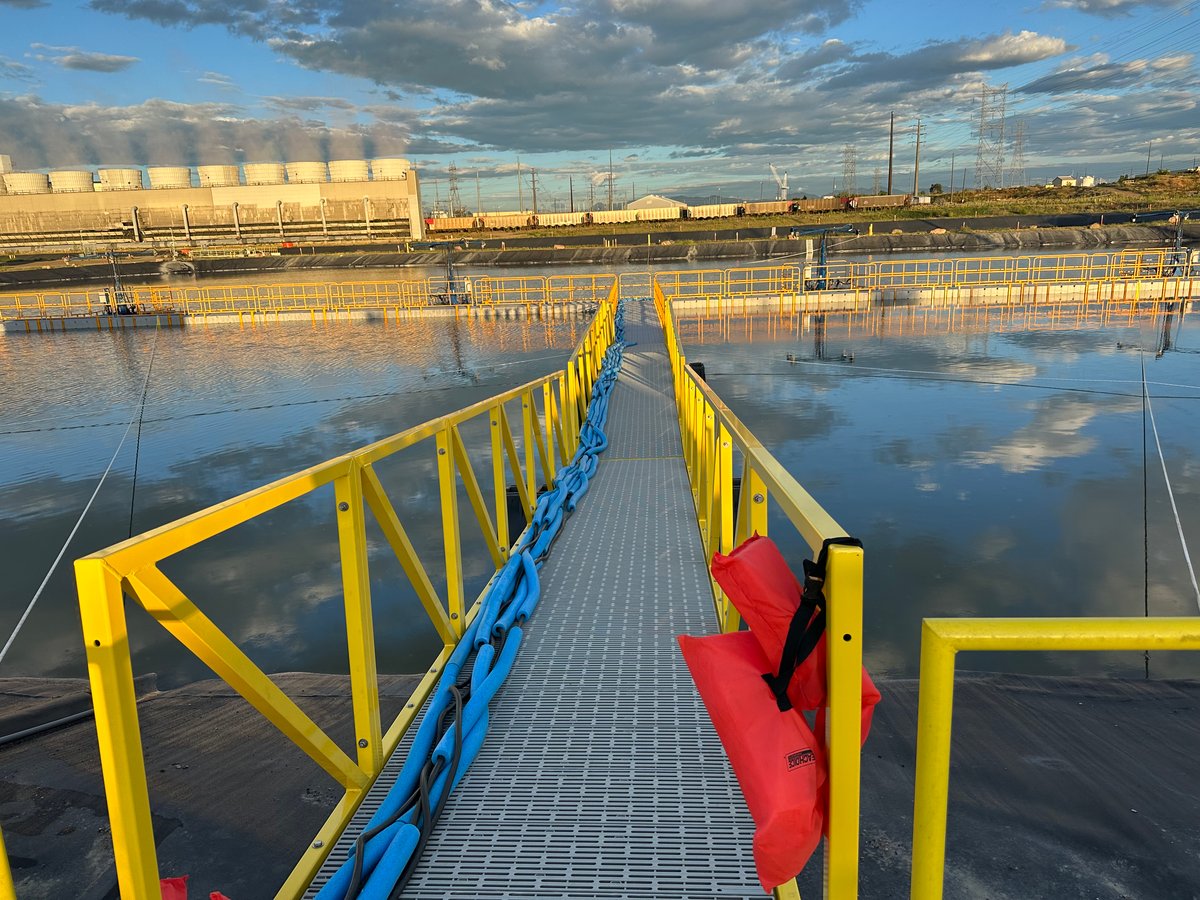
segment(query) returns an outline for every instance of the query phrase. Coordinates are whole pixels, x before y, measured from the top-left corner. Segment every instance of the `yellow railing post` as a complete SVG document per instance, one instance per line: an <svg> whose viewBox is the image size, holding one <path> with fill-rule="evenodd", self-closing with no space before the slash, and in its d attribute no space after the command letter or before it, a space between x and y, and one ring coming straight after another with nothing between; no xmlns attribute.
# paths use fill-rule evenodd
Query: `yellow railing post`
<svg viewBox="0 0 1200 900"><path fill-rule="evenodd" d="M5 845L2 830L0 830L0 900L16 900L15 886Z"/></svg>
<svg viewBox="0 0 1200 900"><path fill-rule="evenodd" d="M917 735L916 786L913 827L911 896L917 900L940 900L943 893L943 866L946 838L946 816L948 799L955 661L956 649L941 638L927 621L922 629Z"/></svg>
<svg viewBox="0 0 1200 900"><path fill-rule="evenodd" d="M456 478L456 471L452 454L452 438L449 425L438 431L436 438L443 541L445 560L447 606L455 632L460 638L464 630L465 620L464 592Z"/></svg>
<svg viewBox="0 0 1200 900"><path fill-rule="evenodd" d="M493 484L495 503L495 518L497 537L499 543L506 553L512 544L509 534L507 499L507 480L505 476L503 446L500 409L491 410L490 417L491 451L493 472Z"/></svg>
<svg viewBox="0 0 1200 900"><path fill-rule="evenodd" d="M113 847L118 886L123 900L161 900L156 854L135 695L122 589L119 579L103 559L81 559L75 563L84 640Z"/></svg>
<svg viewBox="0 0 1200 900"><path fill-rule="evenodd" d="M537 439L535 422L536 412L533 408L533 397L532 392L527 392L522 395L522 425L525 477L530 504L527 514L532 513L536 500L538 485L535 464L535 447Z"/></svg>
<svg viewBox="0 0 1200 900"><path fill-rule="evenodd" d="M349 669L355 725L358 764L362 770L372 775L378 773L383 766L382 734L367 552L362 465L355 460L347 474L336 479L334 483L349 657Z"/></svg>
<svg viewBox="0 0 1200 900"><path fill-rule="evenodd" d="M825 855L826 897L847 900L857 897L858 886L861 740L863 553L862 548L833 545L828 550L826 588L827 610L828 696L829 714L827 722L829 801Z"/></svg>

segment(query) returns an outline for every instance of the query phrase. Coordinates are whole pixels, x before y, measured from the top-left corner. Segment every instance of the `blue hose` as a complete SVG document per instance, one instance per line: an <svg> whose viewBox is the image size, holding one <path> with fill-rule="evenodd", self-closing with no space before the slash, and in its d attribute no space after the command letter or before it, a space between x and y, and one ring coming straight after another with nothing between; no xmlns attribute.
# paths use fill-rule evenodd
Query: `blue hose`
<svg viewBox="0 0 1200 900"><path fill-rule="evenodd" d="M587 417L580 431L580 444L569 465L558 471L553 487L539 496L530 522L504 565L491 581L477 613L447 661L425 711L396 782L365 828L357 899L389 898L411 869L430 828L444 802L475 759L483 743L490 718L489 705L512 670L523 639L523 625L534 612L540 597L540 568L565 521L588 490L598 467L598 455L609 446L605 429L610 397L623 361L624 335L623 309L618 307L615 320L615 335L593 387ZM355 854L337 870L317 895L318 900L345 900L353 887ZM471 666L465 704L459 709L460 677L470 659ZM459 718L446 726L447 711L453 711Z"/></svg>

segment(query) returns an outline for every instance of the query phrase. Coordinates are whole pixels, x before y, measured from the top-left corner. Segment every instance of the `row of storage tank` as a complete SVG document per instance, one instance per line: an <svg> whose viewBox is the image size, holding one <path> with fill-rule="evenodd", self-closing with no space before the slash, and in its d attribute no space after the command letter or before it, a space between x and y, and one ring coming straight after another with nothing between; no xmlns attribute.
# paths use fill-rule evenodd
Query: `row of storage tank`
<svg viewBox="0 0 1200 900"><path fill-rule="evenodd" d="M371 180L404 180L412 166L406 158L383 158L372 160L334 160L329 162L255 163L243 165L206 165L195 167L200 188L296 183L355 182ZM141 190L145 187L142 170L137 168L105 168L98 171L98 183L90 170L55 170L48 174L21 172L0 175L0 193L17 194L72 193L99 191ZM145 169L150 189L182 189L194 187L191 167L158 166ZM244 169L245 180L240 179Z"/></svg>

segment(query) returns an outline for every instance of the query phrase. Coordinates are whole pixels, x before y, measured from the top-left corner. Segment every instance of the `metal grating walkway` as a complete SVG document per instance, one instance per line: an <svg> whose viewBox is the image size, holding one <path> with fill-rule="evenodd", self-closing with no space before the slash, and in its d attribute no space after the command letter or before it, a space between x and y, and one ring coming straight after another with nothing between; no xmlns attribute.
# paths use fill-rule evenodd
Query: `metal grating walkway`
<svg viewBox="0 0 1200 900"><path fill-rule="evenodd" d="M611 403L608 427L610 442L592 486L564 530L542 572L543 599L529 625L517 664L492 706L490 731L478 758L448 802L404 896L415 898L676 898L761 897L750 853L753 824L675 643L675 635L713 630L711 593L697 532L671 395L669 365L652 303L626 304L628 350Z"/></svg>

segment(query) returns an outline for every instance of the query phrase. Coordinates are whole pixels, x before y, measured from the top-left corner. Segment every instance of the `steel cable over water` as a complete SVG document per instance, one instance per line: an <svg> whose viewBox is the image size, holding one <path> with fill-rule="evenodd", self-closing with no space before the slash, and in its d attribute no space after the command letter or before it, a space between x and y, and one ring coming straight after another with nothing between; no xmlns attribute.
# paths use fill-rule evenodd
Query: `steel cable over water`
<svg viewBox="0 0 1200 900"><path fill-rule="evenodd" d="M539 571L565 522L587 490L608 442L605 430L610 398L622 365L624 344L623 307L617 306L614 340L603 359L580 436L580 444L570 463L558 471L553 487L541 494L529 523L506 562L488 584L477 612L444 667L395 783L356 841L349 857L317 894L318 900L384 900L398 896L411 876L425 844L449 796L480 751L489 723L489 704L510 673L523 638L523 629L541 597Z"/></svg>

